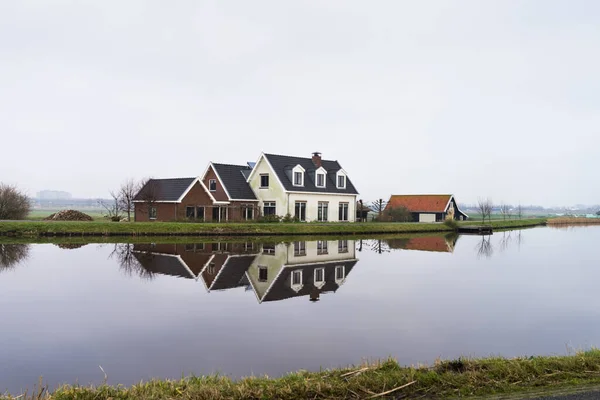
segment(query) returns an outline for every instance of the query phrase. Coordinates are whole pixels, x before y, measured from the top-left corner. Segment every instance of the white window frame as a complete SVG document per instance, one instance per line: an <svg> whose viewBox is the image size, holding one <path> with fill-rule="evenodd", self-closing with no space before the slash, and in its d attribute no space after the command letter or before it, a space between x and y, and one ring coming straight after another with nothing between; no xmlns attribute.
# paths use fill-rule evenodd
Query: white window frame
<svg viewBox="0 0 600 400"><path fill-rule="evenodd" d="M343 283L344 283L346 276L345 265L339 265L335 267L335 278L336 284L340 285ZM342 271L341 276L342 274L342 278L338 278L338 271L340 270Z"/></svg>
<svg viewBox="0 0 600 400"><path fill-rule="evenodd" d="M322 202L318 202L317 207L317 218L318 222L328 222L329 220L329 202L324 201ZM319 209L322 208L326 208L326 213L321 212L321 217L319 220ZM327 206L325 207L322 206Z"/></svg>
<svg viewBox="0 0 600 400"><path fill-rule="evenodd" d="M348 244L348 240L338 240L338 253L348 253L349 251Z"/></svg>
<svg viewBox="0 0 600 400"><path fill-rule="evenodd" d="M320 289L325 285L325 269L321 267L322 268L316 268L314 271L314 286ZM321 271L322 273L322 280L318 281L317 278L317 271Z"/></svg>
<svg viewBox="0 0 600 400"><path fill-rule="evenodd" d="M150 220L156 220L157 218L157 207L153 206L150 206L148 211L149 219Z"/></svg>
<svg viewBox="0 0 600 400"><path fill-rule="evenodd" d="M328 254L328 241L324 240L318 240L317 243L317 255L323 255Z"/></svg>
<svg viewBox="0 0 600 400"><path fill-rule="evenodd" d="M263 173L265 174L260 174L259 179L260 177L259 188L262 189L268 189L270 184L270 177L268 173ZM267 186L263 186L262 180L263 182L263 177L267 176Z"/></svg>
<svg viewBox="0 0 600 400"><path fill-rule="evenodd" d="M301 216L297 216L299 219L299 221L304 222L306 221L307 205L307 201L303 200L299 200L294 202L294 217L296 217L296 205L300 204L304 204L304 217L302 220Z"/></svg>
<svg viewBox="0 0 600 400"><path fill-rule="evenodd" d="M303 187L304 185L305 174L305 170L302 166L298 165L292 169L292 185L296 187ZM300 175L300 183L298 184L297 185L295 177L298 172Z"/></svg>
<svg viewBox="0 0 600 400"><path fill-rule="evenodd" d="M277 215L277 208L276 201L264 201L263 204L262 210L263 216L266 216L265 212L264 212L266 204L269 204L269 207L271 207L270 203L271 204L273 205L271 206L275 208L275 212L272 214L267 214L270 215Z"/></svg>
<svg viewBox="0 0 600 400"><path fill-rule="evenodd" d="M301 270L295 270L291 272L290 277L290 286L293 290L297 292L301 290L303 286L302 282L303 280L303 271ZM294 276L296 276L296 274L299 274L299 279L300 283L295 284L294 281Z"/></svg>
<svg viewBox="0 0 600 400"><path fill-rule="evenodd" d="M336 175L336 187L339 189L346 189L347 185L347 175L342 171L338 171L338 172ZM343 177L343 186L340 186L339 183L340 177Z"/></svg>
<svg viewBox="0 0 600 400"><path fill-rule="evenodd" d="M327 172L322 166L315 171L315 186L318 188L326 188L327 174ZM324 176L323 177L323 184L321 185L318 184L319 176L320 175Z"/></svg>
<svg viewBox="0 0 600 400"><path fill-rule="evenodd" d="M209 191L214 192L216 192L217 188L217 180L215 179L209 179ZM214 190L212 187L214 183Z"/></svg>
<svg viewBox="0 0 600 400"><path fill-rule="evenodd" d="M306 242L304 241L295 241L293 245L294 247L294 256L297 257L306 256Z"/></svg>
<svg viewBox="0 0 600 400"><path fill-rule="evenodd" d="M350 217L350 212L349 203L347 202L340 202L338 205L338 218L340 222L348 222ZM345 214L345 217L347 218L343 219L339 218L340 210L344 208L345 205L346 216Z"/></svg>

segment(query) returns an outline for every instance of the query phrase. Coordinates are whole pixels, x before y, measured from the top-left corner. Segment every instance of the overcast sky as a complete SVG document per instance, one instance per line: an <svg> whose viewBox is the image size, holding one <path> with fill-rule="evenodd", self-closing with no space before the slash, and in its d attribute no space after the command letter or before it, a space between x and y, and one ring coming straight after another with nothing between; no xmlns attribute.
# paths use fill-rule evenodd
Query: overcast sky
<svg viewBox="0 0 600 400"><path fill-rule="evenodd" d="M455 193L459 202L473 202L485 195L497 202L550 205L600 204L598 177L600 166L600 1L570 0L341 1L245 1L158 1L6 0L0 2L0 181L17 184L31 195L42 189L67 190L77 197L103 197L127 178L196 176L202 174L208 162L243 163L256 160L262 151L308 157L313 150L340 162L366 201L406 193Z"/></svg>

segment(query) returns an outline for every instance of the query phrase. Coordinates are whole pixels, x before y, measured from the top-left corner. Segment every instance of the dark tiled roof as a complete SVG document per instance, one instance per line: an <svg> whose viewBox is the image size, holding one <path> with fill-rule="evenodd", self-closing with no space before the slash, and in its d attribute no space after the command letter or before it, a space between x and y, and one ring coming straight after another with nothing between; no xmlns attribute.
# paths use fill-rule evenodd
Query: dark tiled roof
<svg viewBox="0 0 600 400"><path fill-rule="evenodd" d="M275 282L274 281L263 301L276 301L294 297L305 296L309 295L315 290L320 293L329 292L335 292L339 287L335 280L335 266L345 266L345 276L346 278L358 260L351 261L335 261L325 264L314 264L295 267L293 266L286 266ZM302 289L297 292L292 289L289 284L291 281L291 273L298 270L302 270L302 281L303 285ZM325 285L319 289L314 285L314 270L318 268L324 268Z"/></svg>
<svg viewBox="0 0 600 400"><path fill-rule="evenodd" d="M246 200L255 200L256 197L246 180L244 173L248 173L252 170L247 166L212 163L216 171L227 191L233 200L237 199Z"/></svg>
<svg viewBox="0 0 600 400"><path fill-rule="evenodd" d="M152 199L155 201L177 201L181 196L189 187L196 178L173 178L171 179L150 179L136 195L133 201L142 201Z"/></svg>
<svg viewBox="0 0 600 400"><path fill-rule="evenodd" d="M149 253L134 251L134 256L147 271L153 274L160 274L191 279L193 278L180 259L176 256L153 253Z"/></svg>
<svg viewBox="0 0 600 400"><path fill-rule="evenodd" d="M316 187L315 178L315 172L317 168L311 158L307 158L288 156L269 154L264 154L287 191L327 193L354 194L358 194L356 189L348 177L347 177L345 189L337 189L336 174L342 168L337 161L323 160L321 162L322 167L327 171L326 182L326 188L320 188ZM302 166L305 170L304 187L293 186L292 179L292 169L297 165Z"/></svg>
<svg viewBox="0 0 600 400"><path fill-rule="evenodd" d="M244 256L231 256L227 261L222 271L220 271L216 279L212 284L210 288L212 290L223 290L248 285L243 279L248 268L249 268L256 257L256 255L246 255Z"/></svg>

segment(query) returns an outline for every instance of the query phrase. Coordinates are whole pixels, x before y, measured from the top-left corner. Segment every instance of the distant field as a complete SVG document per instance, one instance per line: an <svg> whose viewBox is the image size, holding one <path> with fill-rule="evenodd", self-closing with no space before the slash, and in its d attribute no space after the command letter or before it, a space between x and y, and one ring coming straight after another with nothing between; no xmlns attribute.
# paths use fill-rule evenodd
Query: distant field
<svg viewBox="0 0 600 400"><path fill-rule="evenodd" d="M547 218L548 216L544 214L523 214L522 219L541 218ZM481 214L467 212L470 221L474 221L481 220L482 218ZM493 214L490 216L492 221L496 220L497 221L505 219L505 217L501 214ZM512 215L510 218L506 215L506 220L518 220L518 217L516 215ZM486 219L487 221L487 216Z"/></svg>
<svg viewBox="0 0 600 400"><path fill-rule="evenodd" d="M54 213L61 211L57 209L45 209L41 210L37 209L36 210L32 210L29 214L27 218L29 220L42 220ZM103 215L101 210L77 210L89 215L96 220L100 220L104 219Z"/></svg>

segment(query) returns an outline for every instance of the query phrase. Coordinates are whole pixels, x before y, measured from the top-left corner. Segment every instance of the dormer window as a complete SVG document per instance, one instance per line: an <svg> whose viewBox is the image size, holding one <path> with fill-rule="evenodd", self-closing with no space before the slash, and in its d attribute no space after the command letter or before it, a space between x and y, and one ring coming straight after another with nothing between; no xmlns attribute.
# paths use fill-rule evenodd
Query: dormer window
<svg viewBox="0 0 600 400"><path fill-rule="evenodd" d="M209 190L212 191L216 191L217 186L216 185L216 179L210 179L209 182Z"/></svg>
<svg viewBox="0 0 600 400"><path fill-rule="evenodd" d="M301 187L304 186L304 173L305 171L303 167L299 165L297 165L297 166L293 168L292 173L293 182L293 186L297 186Z"/></svg>
<svg viewBox="0 0 600 400"><path fill-rule="evenodd" d="M326 186L326 170L322 167L318 169L317 168L315 182L316 187L321 188L325 188Z"/></svg>
<svg viewBox="0 0 600 400"><path fill-rule="evenodd" d="M337 184L337 188L340 189L346 189L346 184L347 178L345 172L342 170L341 170L336 174Z"/></svg>

